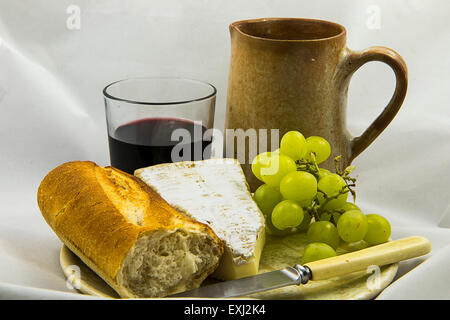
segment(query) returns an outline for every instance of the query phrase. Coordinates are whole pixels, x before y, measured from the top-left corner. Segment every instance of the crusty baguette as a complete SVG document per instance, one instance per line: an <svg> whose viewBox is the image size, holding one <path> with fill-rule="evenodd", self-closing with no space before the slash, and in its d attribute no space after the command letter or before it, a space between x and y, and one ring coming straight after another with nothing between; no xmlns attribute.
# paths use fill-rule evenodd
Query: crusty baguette
<svg viewBox="0 0 450 320"><path fill-rule="evenodd" d="M123 297L160 297L191 289L198 287L205 278L215 270L223 253L223 244L208 226L185 217L173 208L154 191L138 178L111 167L101 167L92 162L75 161L63 164L54 169L44 178L39 187L37 196L39 208L48 224L64 243Z"/></svg>

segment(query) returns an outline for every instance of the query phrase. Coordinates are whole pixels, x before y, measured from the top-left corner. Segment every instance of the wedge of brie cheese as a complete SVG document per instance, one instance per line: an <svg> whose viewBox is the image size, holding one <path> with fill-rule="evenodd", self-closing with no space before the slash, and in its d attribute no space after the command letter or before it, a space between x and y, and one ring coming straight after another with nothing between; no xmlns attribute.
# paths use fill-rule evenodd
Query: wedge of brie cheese
<svg viewBox="0 0 450 320"><path fill-rule="evenodd" d="M171 205L181 213L198 221L209 225L224 243L225 251L221 262L214 275L217 279L230 280L257 274L258 272L259 262L265 239L264 218L261 212L252 198L242 169L238 161L234 159L212 159L200 161L191 161L157 165L136 170L134 174L155 190Z"/></svg>

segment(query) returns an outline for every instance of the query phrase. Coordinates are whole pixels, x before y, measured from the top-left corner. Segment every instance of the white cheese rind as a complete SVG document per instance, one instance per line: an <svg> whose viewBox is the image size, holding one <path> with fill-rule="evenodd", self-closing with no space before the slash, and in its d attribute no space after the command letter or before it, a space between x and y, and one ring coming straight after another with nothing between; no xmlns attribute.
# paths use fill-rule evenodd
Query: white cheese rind
<svg viewBox="0 0 450 320"><path fill-rule="evenodd" d="M192 161L158 165L136 170L135 175L145 182L161 195L168 203L185 215L210 226L225 245L226 249L221 265L218 269L218 277L226 279L231 279L256 274L258 270L259 259L264 242L264 217L252 198L240 164L234 159L211 159L200 161Z"/></svg>

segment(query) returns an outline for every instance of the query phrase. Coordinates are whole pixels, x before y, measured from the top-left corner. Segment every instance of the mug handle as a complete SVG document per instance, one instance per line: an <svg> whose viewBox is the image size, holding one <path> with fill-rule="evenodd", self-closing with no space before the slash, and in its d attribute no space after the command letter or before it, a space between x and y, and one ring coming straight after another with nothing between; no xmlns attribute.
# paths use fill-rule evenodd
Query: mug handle
<svg viewBox="0 0 450 320"><path fill-rule="evenodd" d="M396 86L395 91L390 101L382 112L359 137L354 137L350 140L349 163L370 145L376 139L392 120L400 109L406 95L408 81L407 68L406 63L398 53L391 49L384 47L377 46L371 47L362 51L354 51L347 49L346 54L341 62L338 75L341 79L344 86L346 95L348 87L352 75L356 71L363 65L368 62L375 61L383 62L390 66L394 72L396 79Z"/></svg>

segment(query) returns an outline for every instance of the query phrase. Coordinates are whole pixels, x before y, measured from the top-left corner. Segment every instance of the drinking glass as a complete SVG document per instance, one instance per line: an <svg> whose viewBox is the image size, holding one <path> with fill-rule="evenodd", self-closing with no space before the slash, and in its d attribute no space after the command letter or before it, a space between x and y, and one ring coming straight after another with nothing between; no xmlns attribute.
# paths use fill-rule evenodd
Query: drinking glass
<svg viewBox="0 0 450 320"><path fill-rule="evenodd" d="M182 78L133 78L114 82L105 87L103 91L105 103L109 147L111 166L131 174L138 168L164 163L206 159L210 157L210 138L206 131L213 128L215 106L216 88L211 84L197 80Z"/></svg>

